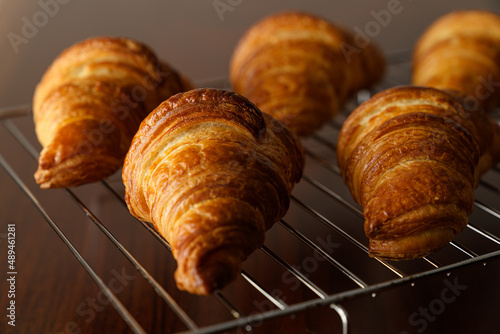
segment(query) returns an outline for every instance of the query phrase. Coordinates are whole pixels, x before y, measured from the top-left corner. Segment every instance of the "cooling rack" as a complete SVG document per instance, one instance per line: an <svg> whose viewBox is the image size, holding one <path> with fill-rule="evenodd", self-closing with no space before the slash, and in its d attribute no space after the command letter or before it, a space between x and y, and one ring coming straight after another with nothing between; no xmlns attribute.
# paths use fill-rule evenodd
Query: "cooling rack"
<svg viewBox="0 0 500 334"><path fill-rule="evenodd" d="M58 194L74 208L74 217L82 217L95 227L100 237L113 245L120 257L133 266L135 273L148 282L163 306L164 318L174 323L171 327L174 333L245 333L265 327L266 322L285 317L292 319L314 312L336 313L334 322L339 332L348 333L351 319L342 302L348 300L378 293L402 285L411 285L423 278L442 273L448 273L455 269L500 258L500 170L496 166L481 180L477 193L474 212L467 228L442 250L425 258L404 262L393 262L369 257L362 225L362 213L358 205L354 203L341 178L335 158L336 140L343 121L353 109L377 91L409 82L409 51L390 53L387 74L383 82L370 91L362 91L350 101L341 113L317 133L303 142L307 160L304 177L293 191L291 207L287 215L267 233L265 245L254 253L245 264L238 280L226 289L217 292L209 300L179 292L171 282L175 266L168 243L147 223L136 221L129 215L123 198L124 190L118 173L107 180L79 188L59 190ZM30 105L0 110L0 117L3 128L20 148L14 156L0 152L0 164L30 200L33 205L95 282L134 333L147 333L146 328L134 317L135 307L126 304L93 264L93 255L82 244L75 233L66 232L68 219L57 217L45 203L52 191L41 191L32 181L32 174L20 171L15 160L22 154L27 162L35 167L40 148L34 136ZM229 88L226 79L199 80L198 86ZM165 266L143 265L144 252L156 253ZM202 315L190 307L191 303L208 304ZM138 228L142 229L125 234L123 230ZM136 242L141 242L142 252L137 252Z"/></svg>

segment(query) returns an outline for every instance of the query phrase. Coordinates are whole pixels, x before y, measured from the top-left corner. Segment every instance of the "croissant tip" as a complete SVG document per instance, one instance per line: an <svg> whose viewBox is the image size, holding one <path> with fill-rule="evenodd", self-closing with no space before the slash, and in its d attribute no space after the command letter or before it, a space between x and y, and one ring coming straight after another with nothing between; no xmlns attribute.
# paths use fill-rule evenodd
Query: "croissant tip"
<svg viewBox="0 0 500 334"><path fill-rule="evenodd" d="M54 187L52 180L51 182L51 177L47 171L47 170L42 169L39 167L36 171L34 175L34 179L41 189L48 189Z"/></svg>
<svg viewBox="0 0 500 334"><path fill-rule="evenodd" d="M384 240L379 240L371 239L369 245L369 256L380 258L386 260L402 261L403 260L410 260L424 257L442 248L452 240L456 233L454 229L450 228L435 228L429 230L418 232L398 239Z"/></svg>
<svg viewBox="0 0 500 334"><path fill-rule="evenodd" d="M175 278L179 289L184 290L197 295L211 295L227 286L231 282L235 280L240 270L241 262L243 261L240 253L235 251L231 254L225 253L224 255L219 252L213 254L194 270L194 273L183 272L179 269L175 274Z"/></svg>
<svg viewBox="0 0 500 334"><path fill-rule="evenodd" d="M180 290L184 290L194 294L208 296L222 289L228 284L235 279L236 275L233 269L223 265L217 265L204 270L196 282L192 278L188 279L181 279L176 277L177 284Z"/></svg>

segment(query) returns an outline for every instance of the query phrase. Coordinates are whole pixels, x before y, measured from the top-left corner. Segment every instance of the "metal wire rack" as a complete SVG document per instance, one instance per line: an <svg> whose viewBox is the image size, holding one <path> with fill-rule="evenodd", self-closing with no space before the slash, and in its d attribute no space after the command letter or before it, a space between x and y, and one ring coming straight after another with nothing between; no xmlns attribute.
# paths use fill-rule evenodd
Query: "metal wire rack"
<svg viewBox="0 0 500 334"><path fill-rule="evenodd" d="M175 333L217 333L237 329L241 332L249 332L253 328L274 318L297 315L311 309L326 308L337 313L341 333L348 333L349 316L340 303L344 300L372 294L399 285L410 284L424 277L500 257L500 230L497 226L500 219L500 169L496 167L482 179L477 194L476 209L466 230L441 251L410 263L386 261L368 257L366 243L362 228L362 211L352 200L342 181L335 159L336 139L343 121L350 111L376 91L409 82L409 52L397 52L390 55L388 72L385 80L371 92L362 91L346 107L340 115L328 123L321 131L304 141L307 160L305 175L294 191L289 214L267 233L265 245L250 258L242 271L240 280L227 290L217 292L211 301L221 310L208 321L191 311L183 299L204 298L180 294L165 276L173 276L172 265L166 266L164 275L143 265L141 261L142 255L135 255L129 237L122 235L123 223L117 228L116 214L129 217L129 225L142 226L150 239L144 242L146 246L152 243L159 244L168 255L170 249L168 243L148 224L135 221L128 214L123 197L123 186L118 176L80 189L64 189L62 196L75 204L75 213L95 225L101 235L105 237L150 285L165 306L165 312L178 321ZM65 231L66 223L55 216L45 207L43 197L52 195L38 189L31 179L33 175L20 172L13 166L18 164L4 152L0 152L0 164L26 195L59 237L107 297L112 305L135 333L147 333L139 321L135 319L129 305L125 305L92 264L91 255L81 250L80 243L74 235L70 238ZM23 150L17 150L16 158L23 153L29 163L35 165L40 150L32 127L30 106L0 110L0 117L3 128ZM286 280L287 291L273 289L273 279L263 278L263 272L281 283ZM211 85L223 88L228 86L224 79L199 82L202 86ZM243 307L237 298L246 294L254 301L252 308ZM301 254L301 261L288 260L290 251ZM114 215L106 214L106 206L112 206ZM255 307L257 299L260 305L266 305L265 309Z"/></svg>

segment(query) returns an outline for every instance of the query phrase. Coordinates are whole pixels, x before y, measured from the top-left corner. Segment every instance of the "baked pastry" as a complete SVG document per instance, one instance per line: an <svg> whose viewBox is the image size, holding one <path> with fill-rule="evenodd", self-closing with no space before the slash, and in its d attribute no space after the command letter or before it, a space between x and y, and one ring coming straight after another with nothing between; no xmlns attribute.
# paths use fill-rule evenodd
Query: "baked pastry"
<svg viewBox="0 0 500 334"><path fill-rule="evenodd" d="M124 164L122 176L126 189L126 202L131 213L140 220L150 222L169 243L178 265L175 276L178 287L193 294L206 295L222 288L239 274L242 261L253 251L263 243L265 232L288 211L291 189L301 178L304 162L300 143L285 127L270 116L261 112L245 98L232 92L214 89L197 89L175 95L156 108L143 122L133 140Z"/></svg>
<svg viewBox="0 0 500 334"><path fill-rule="evenodd" d="M356 91L370 86L380 79L384 72L385 62L383 56L373 42L355 40L354 34L322 18L304 12L282 12L265 18L251 27L242 37L234 50L230 65L230 80L234 91L243 95L256 104L258 108L276 118L300 136L307 136L311 134L337 113L346 100Z"/></svg>
<svg viewBox="0 0 500 334"><path fill-rule="evenodd" d="M73 45L61 53L48 68L35 90L33 101L33 109L36 134L43 147L39 159L39 165L34 177L41 188L70 187L100 180L114 173L120 168L131 141L141 122L153 109L171 95L191 88L189 80L181 76L167 64L159 61L151 49L142 43L126 38L104 37L88 38Z"/></svg>
<svg viewBox="0 0 500 334"><path fill-rule="evenodd" d="M453 91L449 92L427 87L401 86L378 93L354 110L343 125L338 140L337 153L338 163L345 181L354 199L363 209L365 233L369 239L369 251L372 256L400 260L424 256L444 246L467 225L474 203L474 192L480 176L490 168L500 157L500 127L481 110L470 112L464 107L463 95Z"/></svg>
<svg viewBox="0 0 500 334"><path fill-rule="evenodd" d="M500 102L500 16L491 12L479 10L461 10L445 15L434 22L422 35L415 46L413 57L413 72L412 81L414 85L428 86L437 88L458 90L466 95L466 105L469 110L479 107L489 110Z"/></svg>

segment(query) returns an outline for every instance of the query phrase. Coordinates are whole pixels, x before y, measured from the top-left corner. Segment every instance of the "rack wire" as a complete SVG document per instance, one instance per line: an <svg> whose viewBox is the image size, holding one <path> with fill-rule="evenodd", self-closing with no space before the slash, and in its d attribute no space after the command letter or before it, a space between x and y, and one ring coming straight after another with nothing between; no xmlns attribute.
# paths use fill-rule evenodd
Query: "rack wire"
<svg viewBox="0 0 500 334"><path fill-rule="evenodd" d="M309 291L309 297L297 300L286 298L276 293L268 283L260 281L259 274L254 267L244 268L241 273L241 285L273 306L267 310L255 313L241 310L235 292L217 291L214 297L227 315L210 323L200 324L189 310L183 307L182 294L163 284L164 279L150 272L127 246L127 241L121 240L111 223L93 211L93 202L74 189L65 189L65 194L79 209L75 214L84 215L116 248L121 254L151 286L170 312L182 322L180 333L217 333L237 329L250 332L253 326L275 318L297 314L315 308L326 307L337 313L342 333L347 333L349 328L349 316L341 304L344 300L377 293L385 289L414 282L422 278L500 257L500 230L494 227L500 219L500 200L500 171L497 166L481 180L475 205L477 217L473 215L466 229L466 238L457 238L441 251L419 260L413 260L411 265L369 257L362 226L363 217L361 209L355 204L341 181L340 172L335 160L336 139L343 121L352 110L375 92L396 85L407 83L409 70L408 52L398 52L390 55L388 73L385 80L371 92L362 91L346 107L340 115L328 123L321 131L304 141L307 163L305 175L292 194L292 201L289 213L271 229L278 236L266 238L266 243L258 252L268 258L281 278L290 277L305 290ZM77 241L68 237L64 230L64 223L51 216L40 198L40 192L28 179L32 175L23 175L12 166L13 162L0 153L0 164L25 194L76 259L85 269L134 333L146 333L145 329L134 317L128 306L121 301L75 245ZM39 147L33 135L33 128L21 126L32 121L30 105L0 110L0 119L4 129L14 138L34 165L38 159ZM117 177L100 182L97 186L125 211L126 207L123 196L123 189ZM284 238L295 240L303 250L303 261L298 264L288 260L282 244ZM314 273L321 270L319 264L327 266L329 274L336 276L341 275L345 282L340 290L331 289ZM134 222L141 225L165 250L170 251L170 246L148 223ZM202 86L211 85L223 88L228 86L223 79L200 82ZM360 267L374 268L375 278L363 272ZM353 262L343 254L355 252L357 259Z"/></svg>

